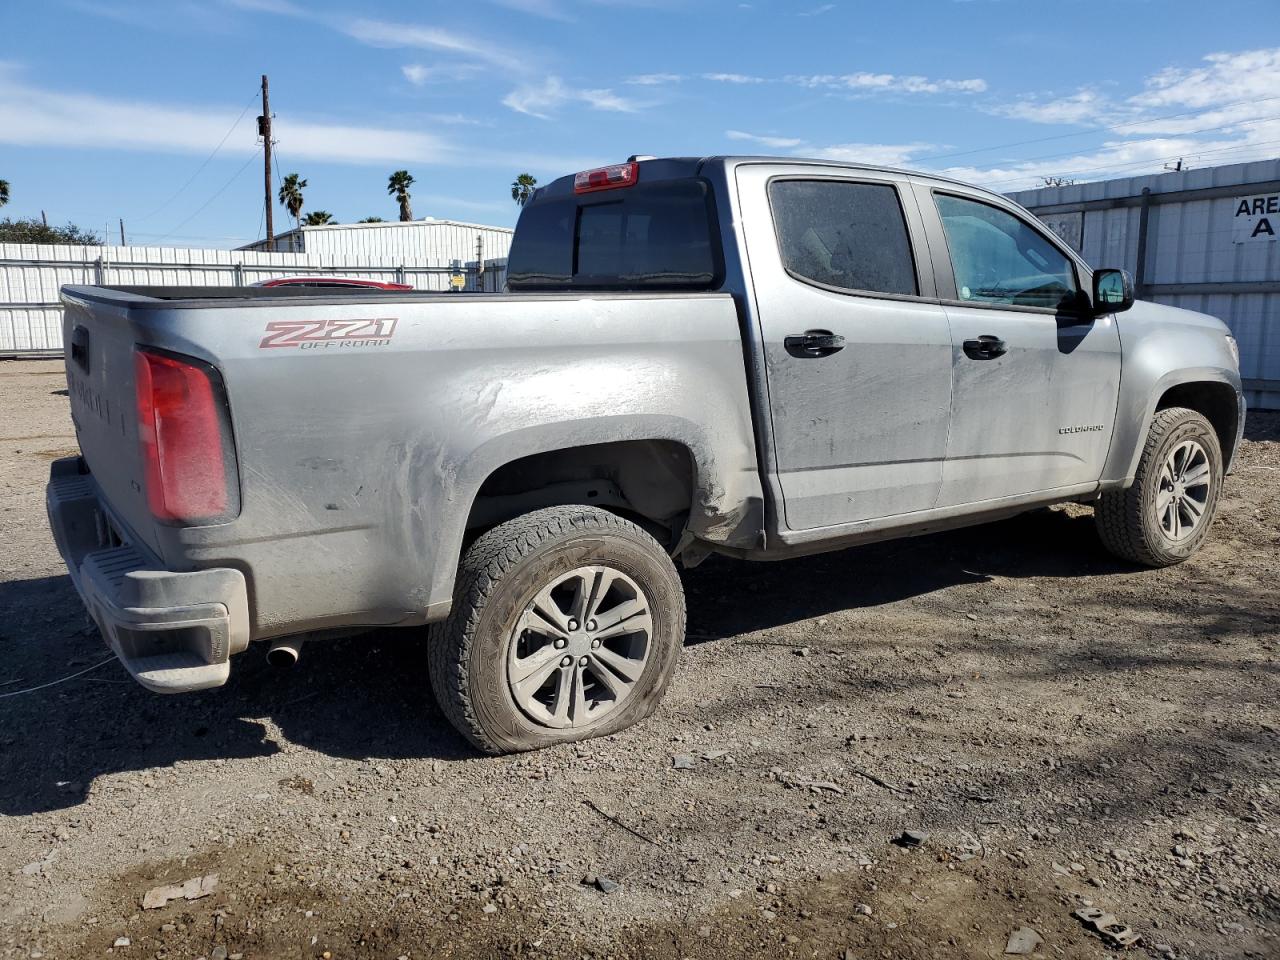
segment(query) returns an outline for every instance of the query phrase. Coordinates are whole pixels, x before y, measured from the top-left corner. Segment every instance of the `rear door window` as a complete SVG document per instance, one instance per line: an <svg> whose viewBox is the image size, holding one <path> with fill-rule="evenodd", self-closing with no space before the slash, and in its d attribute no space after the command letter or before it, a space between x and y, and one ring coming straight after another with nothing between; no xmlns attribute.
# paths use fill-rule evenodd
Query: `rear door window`
<svg viewBox="0 0 1280 960"><path fill-rule="evenodd" d="M528 204L521 216L509 256L508 285L511 289L647 289L654 288L705 289L714 288L720 278L718 237L707 183L701 180L687 179L631 187L584 196L556 197Z"/></svg>
<svg viewBox="0 0 1280 960"><path fill-rule="evenodd" d="M910 296L918 295L918 283L908 232L897 190L893 185L827 180L776 180L768 187L784 267L796 278L843 291Z"/></svg>

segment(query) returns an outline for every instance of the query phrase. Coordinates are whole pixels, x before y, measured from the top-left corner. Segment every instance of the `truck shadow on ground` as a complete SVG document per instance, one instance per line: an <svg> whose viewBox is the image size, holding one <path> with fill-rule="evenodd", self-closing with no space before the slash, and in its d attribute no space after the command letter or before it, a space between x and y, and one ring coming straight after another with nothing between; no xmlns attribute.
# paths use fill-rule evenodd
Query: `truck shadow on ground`
<svg viewBox="0 0 1280 960"><path fill-rule="evenodd" d="M281 749L277 737L334 757L361 760L428 758L449 761L476 757L476 753L450 728L433 703L420 631L382 631L365 636L308 645L297 668L282 672L268 666L260 649L240 655L226 687L184 697L158 697L136 686L117 663L109 663L84 678L0 702L0 749L8 772L0 780L0 813L11 816L74 807L83 801L99 777L117 772L171 767L176 762L270 756ZM993 525L774 564L714 560L683 575L689 595L691 644L726 638L844 610L872 607L998 577L1081 577L1131 570L1106 555L1096 540L1091 519L1054 511L1041 511ZM0 584L0 608L13 611L0 638L2 694L56 679L97 663L108 654L65 576Z"/></svg>
<svg viewBox="0 0 1280 960"><path fill-rule="evenodd" d="M938 592L957 585L988 582L993 578L1088 577L1137 572L1138 568L1106 553L1098 539L1091 516L1071 516L1065 511L1044 509L996 523L917 538L892 541L777 563L745 563L714 557L683 576L687 593L690 643L704 642L846 610L872 608Z"/></svg>

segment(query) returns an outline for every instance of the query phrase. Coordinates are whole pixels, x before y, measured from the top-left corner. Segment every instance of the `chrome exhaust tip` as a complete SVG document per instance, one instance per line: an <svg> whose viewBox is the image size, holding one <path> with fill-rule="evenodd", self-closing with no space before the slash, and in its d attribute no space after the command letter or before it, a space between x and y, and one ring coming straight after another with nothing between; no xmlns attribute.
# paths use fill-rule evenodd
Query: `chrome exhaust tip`
<svg viewBox="0 0 1280 960"><path fill-rule="evenodd" d="M277 640L272 642L267 652L267 660L270 665L277 668L287 668L296 665L300 657L300 653L304 640L301 636Z"/></svg>

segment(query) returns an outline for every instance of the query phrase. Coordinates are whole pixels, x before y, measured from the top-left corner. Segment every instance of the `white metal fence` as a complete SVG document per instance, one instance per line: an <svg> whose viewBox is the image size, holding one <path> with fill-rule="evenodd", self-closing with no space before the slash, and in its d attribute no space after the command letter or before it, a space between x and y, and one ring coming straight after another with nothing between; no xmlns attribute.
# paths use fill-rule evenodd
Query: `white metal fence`
<svg viewBox="0 0 1280 960"><path fill-rule="evenodd" d="M373 264L348 258L302 253L275 253L156 247L90 246L0 243L0 357L57 352L62 350L60 288L66 284L206 286L238 286L287 276L336 276L406 283L423 290L442 291L453 289L454 277L461 272L466 291L500 292L505 284L506 259L487 260L481 272L474 261L458 267L414 264Z"/></svg>
<svg viewBox="0 0 1280 960"><path fill-rule="evenodd" d="M1280 159L1025 191L1010 195L1042 219L1096 267L1123 267L1133 272L1138 297L1217 316L1227 323L1239 343L1247 399L1252 407L1280 410Z"/></svg>

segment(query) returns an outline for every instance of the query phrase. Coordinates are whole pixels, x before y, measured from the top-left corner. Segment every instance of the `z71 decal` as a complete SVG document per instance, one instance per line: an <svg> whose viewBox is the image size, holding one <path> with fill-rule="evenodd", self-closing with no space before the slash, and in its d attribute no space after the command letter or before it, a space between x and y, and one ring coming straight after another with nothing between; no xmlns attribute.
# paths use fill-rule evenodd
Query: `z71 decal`
<svg viewBox="0 0 1280 960"><path fill-rule="evenodd" d="M373 319L339 320L289 320L269 322L266 326L266 334L259 344L259 348L276 348L321 349L383 346L390 342L396 328L397 318L379 318Z"/></svg>

